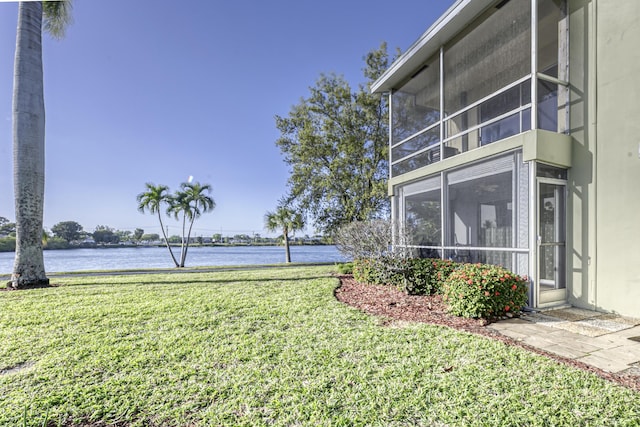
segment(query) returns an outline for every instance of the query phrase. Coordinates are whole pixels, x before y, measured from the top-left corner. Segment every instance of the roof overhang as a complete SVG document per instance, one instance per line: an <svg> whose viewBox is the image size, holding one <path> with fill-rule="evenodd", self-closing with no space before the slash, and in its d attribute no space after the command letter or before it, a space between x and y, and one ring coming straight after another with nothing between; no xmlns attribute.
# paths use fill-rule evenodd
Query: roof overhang
<svg viewBox="0 0 640 427"><path fill-rule="evenodd" d="M387 92L395 88L413 74L446 43L459 33L477 17L497 0L457 0L426 32L381 75L371 86L371 93Z"/></svg>

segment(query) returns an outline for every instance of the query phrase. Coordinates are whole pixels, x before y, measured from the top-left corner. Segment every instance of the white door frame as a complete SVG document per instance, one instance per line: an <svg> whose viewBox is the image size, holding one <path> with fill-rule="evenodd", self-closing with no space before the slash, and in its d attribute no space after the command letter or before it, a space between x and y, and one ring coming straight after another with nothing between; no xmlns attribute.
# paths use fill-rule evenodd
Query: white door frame
<svg viewBox="0 0 640 427"><path fill-rule="evenodd" d="M567 291L566 287L567 279L567 248L566 239L567 209L567 180L540 177L536 177L535 198L535 224L534 232L536 242L534 254L535 266L535 272L534 295L536 307L541 308L565 304L567 300ZM541 221L540 214L541 210L540 191L541 186L547 184L562 187L556 190L562 192L555 197L562 197L562 209L555 209L554 215L555 235L552 242L543 242L541 230ZM541 255L543 246L555 248L554 260L555 276L553 280L545 280L541 278Z"/></svg>

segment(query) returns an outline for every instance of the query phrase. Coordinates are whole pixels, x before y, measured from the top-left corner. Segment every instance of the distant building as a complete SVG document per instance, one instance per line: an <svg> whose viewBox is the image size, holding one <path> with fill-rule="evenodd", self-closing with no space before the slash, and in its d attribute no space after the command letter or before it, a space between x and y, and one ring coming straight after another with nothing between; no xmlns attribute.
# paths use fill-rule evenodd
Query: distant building
<svg viewBox="0 0 640 427"><path fill-rule="evenodd" d="M373 92L390 94L390 190L393 217L413 231L412 247L423 256L435 256L463 261L498 264L531 278L530 306L540 308L565 304L640 317L640 104L640 0L457 0L372 86Z"/></svg>

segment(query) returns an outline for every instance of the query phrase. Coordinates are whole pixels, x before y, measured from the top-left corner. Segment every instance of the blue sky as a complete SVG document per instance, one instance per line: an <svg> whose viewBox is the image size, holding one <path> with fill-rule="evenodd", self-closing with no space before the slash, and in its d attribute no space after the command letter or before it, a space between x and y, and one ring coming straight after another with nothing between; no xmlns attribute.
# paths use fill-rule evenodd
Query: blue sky
<svg viewBox="0 0 640 427"><path fill-rule="evenodd" d="M341 73L354 87L363 82L364 55L386 40L390 52L407 49L454 1L450 0L343 1L271 0L187 0L183 2L163 0L74 0L73 21L61 42L44 36L45 101L47 117L46 156L45 229L63 220L78 221L88 232L100 224L123 230L142 228L147 232L159 232L156 217L136 211L136 195L143 191L145 182L168 185L173 191L191 175L197 181L211 184L217 208L196 221L194 235L266 233L262 218L286 192L288 168L274 142L279 136L273 116L287 116L292 106L307 95L321 73ZM0 144L0 215L14 221L11 110L17 3L0 1ZM168 221L170 234L178 234L177 222Z"/></svg>

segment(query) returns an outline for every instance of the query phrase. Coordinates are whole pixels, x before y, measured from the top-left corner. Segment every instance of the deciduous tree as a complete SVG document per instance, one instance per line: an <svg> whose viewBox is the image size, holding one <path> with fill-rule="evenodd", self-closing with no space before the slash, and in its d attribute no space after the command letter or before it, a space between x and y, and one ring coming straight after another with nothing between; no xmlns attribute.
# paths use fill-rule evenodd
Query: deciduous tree
<svg viewBox="0 0 640 427"><path fill-rule="evenodd" d="M144 234L144 230L140 228L136 228L133 234L133 238L135 242L139 242L142 238Z"/></svg>
<svg viewBox="0 0 640 427"><path fill-rule="evenodd" d="M14 234L16 230L16 226L15 223L10 222L7 218L1 217L0 218L0 235L9 235Z"/></svg>
<svg viewBox="0 0 640 427"><path fill-rule="evenodd" d="M386 98L378 94L371 94L367 86L361 84L355 92L343 77L333 74L322 74L314 87L310 88L310 94L291 109L288 117L276 116L276 126L282 134L276 143L291 168L289 182L291 198L314 219L315 227L327 233L335 231L340 225L354 221L388 217L389 207L387 192L388 156L388 111ZM380 48L369 53L366 57L365 77L372 83L389 66L385 43Z"/></svg>
<svg viewBox="0 0 640 427"><path fill-rule="evenodd" d="M80 224L74 221L65 221L55 224L51 229L52 233L57 237L61 238L68 242L71 242L77 240L82 236L83 228ZM42 241L42 233L40 237Z"/></svg>
<svg viewBox="0 0 640 427"><path fill-rule="evenodd" d="M143 234L140 239L142 241L148 242L152 242L160 240L160 238L159 234L155 233L152 233L148 234Z"/></svg>
<svg viewBox="0 0 640 427"><path fill-rule="evenodd" d="M112 244L119 243L120 239L118 235L113 229L107 226L98 225L92 234L95 243L100 244Z"/></svg>

